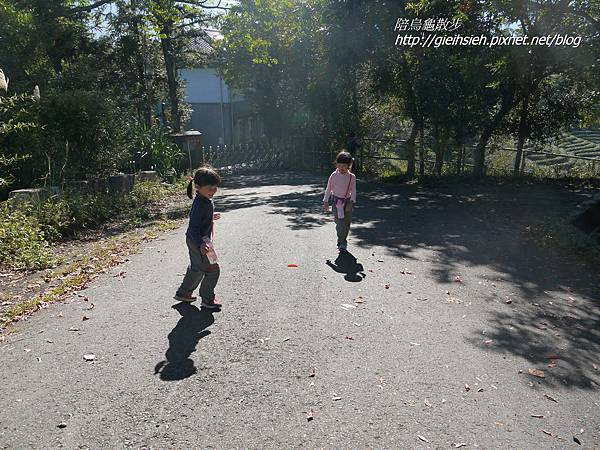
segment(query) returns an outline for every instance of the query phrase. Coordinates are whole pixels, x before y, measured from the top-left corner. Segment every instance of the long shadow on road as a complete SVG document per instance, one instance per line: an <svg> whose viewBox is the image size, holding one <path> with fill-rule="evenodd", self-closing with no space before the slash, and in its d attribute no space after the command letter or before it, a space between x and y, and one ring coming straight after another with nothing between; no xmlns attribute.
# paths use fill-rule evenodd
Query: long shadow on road
<svg viewBox="0 0 600 450"><path fill-rule="evenodd" d="M560 376L562 385L590 389L599 372L594 369L600 349L600 319L598 313L600 294L600 276L590 266L577 261L573 255L560 255L535 243L529 236L529 227L543 221L550 215L555 218L571 212L578 203L586 199L584 194L546 186L507 186L485 183L429 187L410 185L388 185L360 183L357 203L350 237L352 245L368 249L374 246L385 247L388 252L408 260L417 259L427 250L430 277L440 284L452 283L456 276L466 271L484 281L494 277L509 283L520 300L509 312L499 312L490 307L487 336L494 341L494 349L501 353L513 353L535 364L557 363L564 369ZM252 178L236 185L254 190L239 196L234 190L219 200L225 211L264 205L272 207L271 213L286 215L291 229L312 229L327 224L331 219L320 211L325 178L295 174ZM480 301L503 302L494 293L481 294ZM479 330L469 341L475 346L482 346ZM283 185L293 185L295 192L276 188ZM546 379L549 384L560 382L556 379ZM560 349L555 338L562 342Z"/></svg>
<svg viewBox="0 0 600 450"><path fill-rule="evenodd" d="M193 305L185 303L180 303L173 306L182 316L175 327L168 335L169 345L165 355L166 360L161 361L155 365L155 374L159 374L161 380L168 381L173 381L185 379L197 373L197 369L193 361L190 357L195 350L199 340L211 333L207 328L214 323L214 318L212 313L204 309L200 310Z"/></svg>

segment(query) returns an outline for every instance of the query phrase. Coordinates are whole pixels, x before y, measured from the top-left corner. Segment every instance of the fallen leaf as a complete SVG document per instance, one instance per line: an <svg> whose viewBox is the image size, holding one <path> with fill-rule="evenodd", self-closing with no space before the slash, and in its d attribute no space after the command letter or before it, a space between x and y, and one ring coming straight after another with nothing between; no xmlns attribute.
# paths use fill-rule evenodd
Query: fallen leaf
<svg viewBox="0 0 600 450"><path fill-rule="evenodd" d="M463 282L460 276L461 275L456 275L454 281L460 283L462 283Z"/></svg>
<svg viewBox="0 0 600 450"><path fill-rule="evenodd" d="M332 400L333 401L337 401L342 400L342 397L336 396L337 397L333 397Z"/></svg>
<svg viewBox="0 0 600 450"><path fill-rule="evenodd" d="M541 431L546 434L550 436L554 437L556 436L552 433L548 431L542 429Z"/></svg>
<svg viewBox="0 0 600 450"><path fill-rule="evenodd" d="M350 340L354 340L353 337L349 336L345 336L345 339Z"/></svg>
<svg viewBox="0 0 600 450"><path fill-rule="evenodd" d="M464 387L466 392L470 391L470 386L468 384L464 384Z"/></svg>
<svg viewBox="0 0 600 450"><path fill-rule="evenodd" d="M31 352L31 349L30 348L26 348L23 350L27 353Z"/></svg>
<svg viewBox="0 0 600 450"><path fill-rule="evenodd" d="M508 298L505 302L507 304L512 304L513 300L512 302L512 299Z"/></svg>
<svg viewBox="0 0 600 450"><path fill-rule="evenodd" d="M432 407L431 403L426 400L425 399L424 404L428 407Z"/></svg>
<svg viewBox="0 0 600 450"><path fill-rule="evenodd" d="M368 272L374 273L374 270L372 269L368 269Z"/></svg>
<svg viewBox="0 0 600 450"><path fill-rule="evenodd" d="M307 421L311 422L314 418L314 412L311 408L306 414Z"/></svg>
<svg viewBox="0 0 600 450"><path fill-rule="evenodd" d="M316 373L316 368L313 367L311 370L311 373L307 376L310 377L315 377Z"/></svg>
<svg viewBox="0 0 600 450"><path fill-rule="evenodd" d="M299 266L296 264L288 264L287 267L293 268L297 268Z"/></svg>
<svg viewBox="0 0 600 450"><path fill-rule="evenodd" d="M488 345L493 343L494 341L491 339L487 339L489 340L485 340L484 343L485 344L487 344Z"/></svg>
<svg viewBox="0 0 600 450"><path fill-rule="evenodd" d="M536 369L530 369L532 368L528 369L528 373L533 376L541 378L545 378L545 374L542 370Z"/></svg>
<svg viewBox="0 0 600 450"><path fill-rule="evenodd" d="M548 364L547 367L549 368L553 368L557 367L557 364L551 363L553 364Z"/></svg>
<svg viewBox="0 0 600 450"><path fill-rule="evenodd" d="M410 342L410 344L416 346L420 346L421 344L414 342Z"/></svg>
<svg viewBox="0 0 600 450"><path fill-rule="evenodd" d="M575 436L573 436L573 441L579 445L582 445L579 439Z"/></svg>
<svg viewBox="0 0 600 450"><path fill-rule="evenodd" d="M72 332L76 332L79 331L79 328L74 327L70 327L68 331Z"/></svg>
<svg viewBox="0 0 600 450"><path fill-rule="evenodd" d="M598 365L594 363L592 363L592 368L593 366L594 370L598 370Z"/></svg>
<svg viewBox="0 0 600 450"><path fill-rule="evenodd" d="M84 356L83 354L83 359L86 361L94 361L96 358L94 354L85 354Z"/></svg>
<svg viewBox="0 0 600 450"><path fill-rule="evenodd" d="M67 426L68 425L64 422L62 422L58 424L57 427L63 429L61 428L66 428Z"/></svg>
<svg viewBox="0 0 600 450"><path fill-rule="evenodd" d="M40 357L37 357L37 361L40 362L42 361Z"/></svg>
<svg viewBox="0 0 600 450"><path fill-rule="evenodd" d="M384 262L384 260L382 259L378 259L377 262Z"/></svg>
<svg viewBox="0 0 600 450"><path fill-rule="evenodd" d="M283 342L286 342L290 340L289 336L288 338L283 339L282 343Z"/></svg>
<svg viewBox="0 0 600 450"><path fill-rule="evenodd" d="M83 316L82 321L86 321L91 319L90 318L86 316Z"/></svg>
<svg viewBox="0 0 600 450"><path fill-rule="evenodd" d="M482 388L480 388L476 391L478 392L482 392L485 390Z"/></svg>
<svg viewBox="0 0 600 450"><path fill-rule="evenodd" d="M350 309L356 308L356 306L354 305L348 304L344 303L346 304L341 304L341 306L342 308L347 310Z"/></svg>
<svg viewBox="0 0 600 450"><path fill-rule="evenodd" d="M390 288L390 284L388 283L384 285L385 290L386 289L389 289Z"/></svg>
<svg viewBox="0 0 600 450"><path fill-rule="evenodd" d="M362 297L358 297L358 298L354 300L354 303L361 304L359 303L364 303L365 301Z"/></svg>
<svg viewBox="0 0 600 450"><path fill-rule="evenodd" d="M459 448L464 447L468 444L464 443L455 443L453 444L454 448Z"/></svg>
<svg viewBox="0 0 600 450"><path fill-rule="evenodd" d="M544 418L544 416L539 414L531 414L531 417L536 418Z"/></svg>
<svg viewBox="0 0 600 450"><path fill-rule="evenodd" d="M552 397L546 394L545 393L544 397L549 400L553 402L558 403L558 401Z"/></svg>
<svg viewBox="0 0 600 450"><path fill-rule="evenodd" d="M418 439L424 442L430 443L429 442L425 437L424 437L420 435L417 435Z"/></svg>

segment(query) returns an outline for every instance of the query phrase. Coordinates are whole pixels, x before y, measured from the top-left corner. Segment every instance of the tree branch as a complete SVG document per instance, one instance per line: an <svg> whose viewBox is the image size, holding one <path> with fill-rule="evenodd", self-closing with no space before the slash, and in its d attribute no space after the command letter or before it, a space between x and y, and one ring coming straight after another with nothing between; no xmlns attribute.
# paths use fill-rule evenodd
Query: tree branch
<svg viewBox="0 0 600 450"><path fill-rule="evenodd" d="M220 6L223 0L219 0L218 4L216 5L206 5L206 4L208 0L177 0L178 2L196 6L198 6L204 9L214 9L227 10L231 9L230 7Z"/></svg>
<svg viewBox="0 0 600 450"><path fill-rule="evenodd" d="M87 6L78 7L69 9L65 14L65 16L69 16L80 12L86 12L91 11L106 4L114 3L116 1L114 0L99 0Z"/></svg>

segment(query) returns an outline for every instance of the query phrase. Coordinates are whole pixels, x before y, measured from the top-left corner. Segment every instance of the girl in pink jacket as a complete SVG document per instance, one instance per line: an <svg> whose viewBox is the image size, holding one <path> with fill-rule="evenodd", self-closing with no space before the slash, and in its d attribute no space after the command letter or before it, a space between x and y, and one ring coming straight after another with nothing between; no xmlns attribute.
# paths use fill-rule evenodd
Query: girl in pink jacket
<svg viewBox="0 0 600 450"><path fill-rule="evenodd" d="M353 206L356 201L356 176L350 171L353 160L351 154L345 151L341 151L336 158L336 170L330 175L323 199L324 209L327 213L332 205L334 219L336 224L337 240L338 252L347 252L347 237L349 232L351 221Z"/></svg>

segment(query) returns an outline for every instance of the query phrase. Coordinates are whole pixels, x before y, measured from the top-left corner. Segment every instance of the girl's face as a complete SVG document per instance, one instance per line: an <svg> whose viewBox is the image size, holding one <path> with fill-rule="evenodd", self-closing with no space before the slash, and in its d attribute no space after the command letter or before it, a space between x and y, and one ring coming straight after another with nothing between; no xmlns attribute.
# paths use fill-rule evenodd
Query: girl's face
<svg viewBox="0 0 600 450"><path fill-rule="evenodd" d="M336 163L337 170L341 173L344 174L348 173L349 170L351 166L350 164L342 163Z"/></svg>
<svg viewBox="0 0 600 450"><path fill-rule="evenodd" d="M204 197L210 199L212 199L218 189L218 186L214 185L207 185L203 186L200 186L202 187L196 186L196 188L197 192Z"/></svg>

